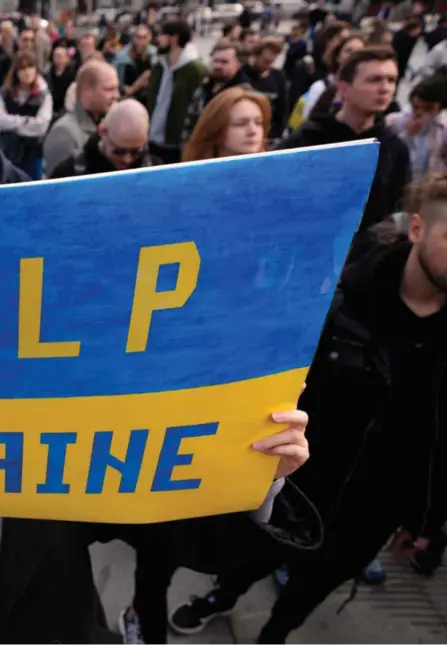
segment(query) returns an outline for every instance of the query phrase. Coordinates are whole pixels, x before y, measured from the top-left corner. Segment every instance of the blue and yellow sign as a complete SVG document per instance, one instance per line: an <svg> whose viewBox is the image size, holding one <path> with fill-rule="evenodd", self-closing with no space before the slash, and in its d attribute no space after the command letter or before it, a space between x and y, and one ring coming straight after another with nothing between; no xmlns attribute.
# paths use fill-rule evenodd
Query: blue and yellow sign
<svg viewBox="0 0 447 645"><path fill-rule="evenodd" d="M277 430L268 417L273 409L294 407L332 297L340 269L364 207L379 152L375 143L362 144L278 153L108 175L1 188L2 230L0 241L0 509L3 516L114 522L151 522L256 508L262 501L276 468L275 459L258 454L249 447L254 441Z"/></svg>

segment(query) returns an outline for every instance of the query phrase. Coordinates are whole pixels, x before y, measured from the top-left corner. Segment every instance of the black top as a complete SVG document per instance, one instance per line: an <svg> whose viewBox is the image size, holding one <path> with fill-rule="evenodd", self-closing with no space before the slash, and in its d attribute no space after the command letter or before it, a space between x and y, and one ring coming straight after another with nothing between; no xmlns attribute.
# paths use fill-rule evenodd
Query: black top
<svg viewBox="0 0 447 645"><path fill-rule="evenodd" d="M272 120L270 134L270 138L275 139L281 138L286 124L288 110L287 99L287 90L286 81L283 71L276 69L271 69L267 76L262 76L261 72L254 66L246 65L241 69L250 80L250 84L255 90L268 98L270 102L272 111Z"/></svg>
<svg viewBox="0 0 447 645"><path fill-rule="evenodd" d="M69 65L61 74L57 73L53 65L48 74L47 80L53 99L53 110L54 114L61 114L64 110L65 95L69 87L75 79L75 74L73 68Z"/></svg>

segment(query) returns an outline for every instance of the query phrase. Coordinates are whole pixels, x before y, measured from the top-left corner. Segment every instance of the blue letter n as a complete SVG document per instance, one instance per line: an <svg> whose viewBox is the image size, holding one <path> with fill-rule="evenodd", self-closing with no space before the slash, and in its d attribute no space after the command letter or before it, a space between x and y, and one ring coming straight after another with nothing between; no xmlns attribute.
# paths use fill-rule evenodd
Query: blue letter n
<svg viewBox="0 0 447 645"><path fill-rule="evenodd" d="M90 466L86 489L86 494L100 494L103 489L106 472L108 467L113 468L121 473L121 480L119 490L120 493L131 493L135 492L144 455L148 434L148 430L133 430L131 432L126 456L123 462L110 453L113 432L109 431L99 432L95 433Z"/></svg>
<svg viewBox="0 0 447 645"><path fill-rule="evenodd" d="M193 454L178 454L181 442L185 438L216 435L219 423L202 424L167 428L163 445L161 451L151 490L154 492L197 489L201 483L201 479L171 480L172 474L175 467L180 466L191 465L193 458Z"/></svg>
<svg viewBox="0 0 447 645"><path fill-rule="evenodd" d="M0 432L0 443L5 445L5 458L0 460L0 469L5 470L5 493L21 493L22 487L23 451L24 436L22 432Z"/></svg>

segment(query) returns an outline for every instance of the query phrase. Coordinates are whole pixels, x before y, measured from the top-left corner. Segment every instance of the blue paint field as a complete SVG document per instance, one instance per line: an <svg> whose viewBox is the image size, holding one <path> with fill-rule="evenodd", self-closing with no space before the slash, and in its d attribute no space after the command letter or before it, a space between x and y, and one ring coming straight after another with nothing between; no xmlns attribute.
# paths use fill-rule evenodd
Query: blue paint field
<svg viewBox="0 0 447 645"><path fill-rule="evenodd" d="M377 162L378 144L370 143L330 148L294 151L221 161L22 186L1 188L2 234L0 238L0 398L88 396L165 391L227 383L280 372L310 364L343 261L361 217ZM195 242L201 259L197 287L183 307L154 312L145 352L125 353L140 247ZM20 258L44 257L41 341L81 341L80 357L71 358L18 359L18 315ZM159 271L157 291L175 289L178 265L167 265Z"/></svg>

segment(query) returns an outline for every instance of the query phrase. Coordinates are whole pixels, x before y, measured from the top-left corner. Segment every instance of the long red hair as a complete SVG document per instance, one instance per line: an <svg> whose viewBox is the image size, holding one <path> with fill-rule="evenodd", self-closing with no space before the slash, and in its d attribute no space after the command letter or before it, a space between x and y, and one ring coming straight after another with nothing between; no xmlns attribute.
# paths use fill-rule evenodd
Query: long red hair
<svg viewBox="0 0 447 645"><path fill-rule="evenodd" d="M213 98L203 110L190 138L183 149L182 161L195 161L216 158L218 154L218 149L222 142L229 124L230 112L234 105L243 100L250 100L260 108L262 114L264 135L264 144L260 152L265 151L271 122L271 110L269 101L265 96L242 86L237 86L223 91Z"/></svg>

